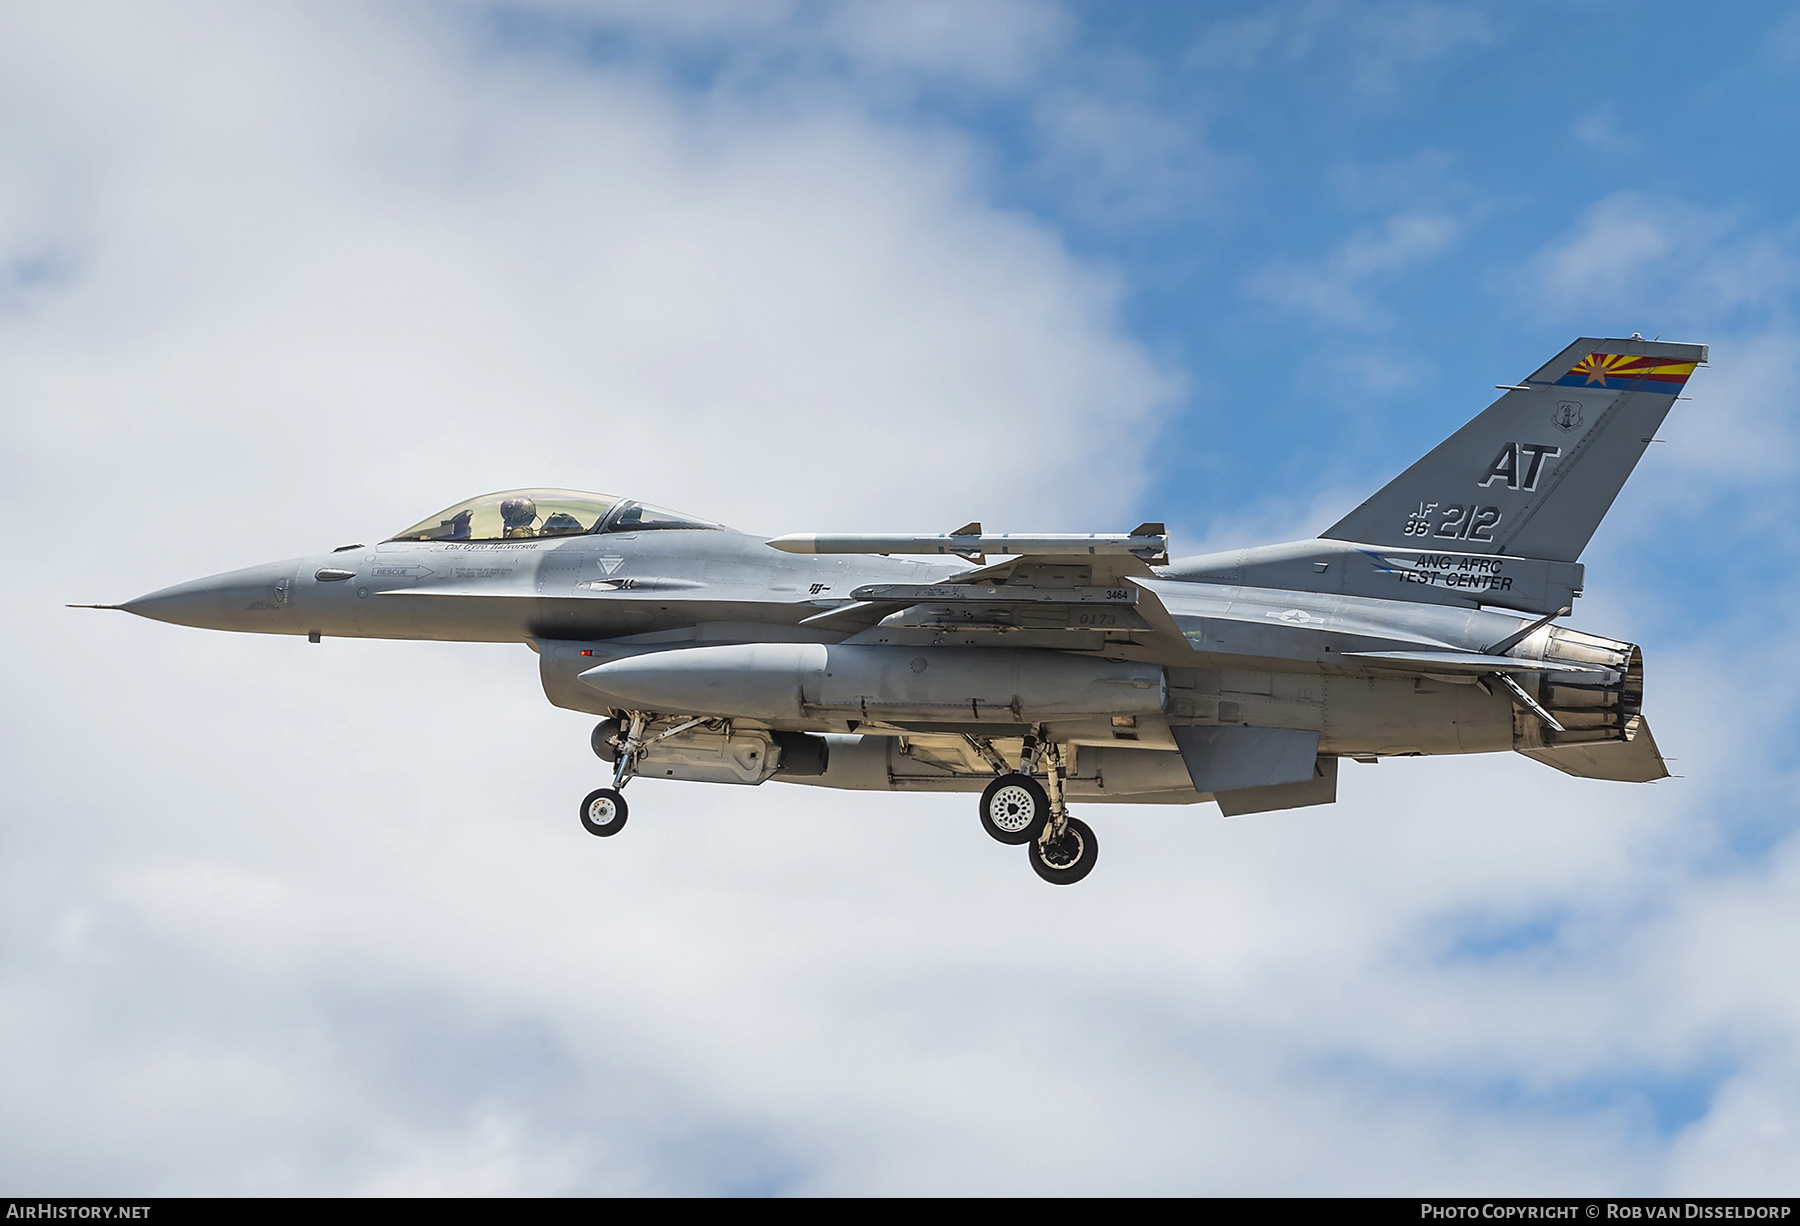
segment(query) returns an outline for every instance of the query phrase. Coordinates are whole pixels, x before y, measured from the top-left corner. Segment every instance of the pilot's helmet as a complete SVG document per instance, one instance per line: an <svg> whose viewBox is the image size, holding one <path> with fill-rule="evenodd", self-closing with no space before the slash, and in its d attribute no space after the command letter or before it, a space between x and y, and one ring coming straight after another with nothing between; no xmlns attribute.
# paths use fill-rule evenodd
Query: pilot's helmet
<svg viewBox="0 0 1800 1226"><path fill-rule="evenodd" d="M530 527L537 518L535 503L531 498L507 498L501 502L500 509L504 527L509 531Z"/></svg>

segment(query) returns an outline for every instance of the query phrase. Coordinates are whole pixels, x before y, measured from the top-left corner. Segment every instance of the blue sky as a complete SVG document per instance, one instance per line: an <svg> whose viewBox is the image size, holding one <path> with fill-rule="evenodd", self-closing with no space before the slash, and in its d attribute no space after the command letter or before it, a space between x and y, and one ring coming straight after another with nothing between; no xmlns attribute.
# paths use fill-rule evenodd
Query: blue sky
<svg viewBox="0 0 1800 1226"><path fill-rule="evenodd" d="M0 1187L7 1192L830 1192L1791 1193L1800 1154L1800 862L1793 755L1797 226L1793 158L1800 10L1776 5L1310 3L1221 5L599 3L229 6L18 5L0 15L0 493L10 523L56 527L27 548L33 582L0 588L8 692L0 714L0 1080ZM979 834L965 800L656 784L621 840L586 840L569 810L594 781L585 720L547 706L524 648L231 638L61 608L382 534L482 490L542 484L615 491L759 530L1106 530L1163 518L1183 553L1315 534L1576 336L1634 333L1712 344L1713 353L1594 541L1577 626L1644 645L1650 721L1683 778L1641 789L1569 779L1516 756L1347 766L1337 807L1224 821L1212 808L1094 812L1108 857L1080 890L1049 891Z"/></svg>
<svg viewBox="0 0 1800 1226"><path fill-rule="evenodd" d="M1577 332L1682 336L1748 343L1788 327L1796 226L1784 149L1797 123L1789 100L1800 77L1800 19L1781 5L1735 5L1696 23L1678 7L1301 3L1281 5L990 6L977 39L925 5L849 38L842 8L775 5L758 21L633 22L568 8L500 7L475 34L489 52L649 76L701 106L800 117L824 98L855 107L881 128L953 146L967 162L968 186L996 209L1023 213L1090 269L1113 279L1121 327L1179 381L1180 393L1162 405L1140 510L1200 531L1312 491L1340 511L1471 412L1494 383L1517 378ZM1707 520L1761 519L1740 490L1711 490ZM866 48L885 38L903 49L878 56Z"/></svg>
<svg viewBox="0 0 1800 1226"><path fill-rule="evenodd" d="M1434 440L1456 396L1462 401L1566 342L1569 310L1534 294L1521 274L1596 207L1622 194L1692 221L1673 250L1629 254L1588 295L1582 326L1607 333L1698 326L1759 327L1783 316L1779 298L1755 295L1704 315L1683 304L1681 277L1716 246L1755 235L1786 255L1794 219L1782 150L1797 126L1789 98L1800 70L1800 25L1783 5L1734 5L1697 23L1680 5L1278 4L1074 6L1019 17L1022 63L992 81L868 64L822 43L838 9L797 4L773 30L678 36L558 10L499 9L489 31L507 53L570 56L600 68L649 71L699 99L800 110L819 88L842 87L879 122L969 145L979 187L995 205L1040 219L1073 252L1118 275L1129 332L1193 381L1174 429L1182 445L1202 437L1234 455L1199 491L1185 482L1192 446L1169 448L1151 493L1224 510L1266 493L1268 465L1281 477L1351 479L1393 463L1396 446ZM1314 452L1294 460L1290 431L1299 430L1335 463L1321 475Z"/></svg>

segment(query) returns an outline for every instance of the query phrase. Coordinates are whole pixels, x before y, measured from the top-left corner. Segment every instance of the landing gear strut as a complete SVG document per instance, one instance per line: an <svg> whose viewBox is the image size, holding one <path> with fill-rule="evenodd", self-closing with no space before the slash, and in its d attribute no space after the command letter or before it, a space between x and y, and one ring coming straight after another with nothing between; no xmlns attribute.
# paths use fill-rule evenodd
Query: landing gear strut
<svg viewBox="0 0 1800 1226"><path fill-rule="evenodd" d="M984 829L1000 843L1026 846L1033 869L1045 880L1055 884L1073 884L1088 875L1097 859L1097 840L1090 826L1067 814L1065 784L1065 768L1061 747L1037 734L1025 736L1017 772L1010 772L986 742L975 746L995 767L998 776L983 790L979 815ZM1040 785L1035 776L1042 765L1045 782Z"/></svg>
<svg viewBox="0 0 1800 1226"><path fill-rule="evenodd" d="M596 755L613 765L613 786L594 790L582 801L580 815L582 824L588 832L600 837L608 837L623 829L629 811L621 791L636 772L651 745L705 722L699 718L687 720L650 736L645 733L651 716L644 712L626 712L624 720L610 719L602 721L594 730L591 743Z"/></svg>
<svg viewBox="0 0 1800 1226"><path fill-rule="evenodd" d="M1060 746L1048 742L1045 755L1048 759L1046 775L1051 806L1049 818L1039 836L1028 845L1028 855L1033 868L1041 878L1053 884L1066 885L1080 881L1091 871L1097 858L1097 841L1090 827L1069 815L1066 807L1064 769Z"/></svg>

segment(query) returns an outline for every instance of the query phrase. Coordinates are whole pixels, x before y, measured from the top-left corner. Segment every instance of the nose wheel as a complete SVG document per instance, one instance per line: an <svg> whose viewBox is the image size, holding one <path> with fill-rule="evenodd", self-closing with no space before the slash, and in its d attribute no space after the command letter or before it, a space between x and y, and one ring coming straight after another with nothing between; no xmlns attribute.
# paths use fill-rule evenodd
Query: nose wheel
<svg viewBox="0 0 1800 1226"><path fill-rule="evenodd" d="M601 788L593 791L581 802L580 819L584 828L591 834L600 837L609 837L619 832L627 822L628 806L622 794L614 788Z"/></svg>

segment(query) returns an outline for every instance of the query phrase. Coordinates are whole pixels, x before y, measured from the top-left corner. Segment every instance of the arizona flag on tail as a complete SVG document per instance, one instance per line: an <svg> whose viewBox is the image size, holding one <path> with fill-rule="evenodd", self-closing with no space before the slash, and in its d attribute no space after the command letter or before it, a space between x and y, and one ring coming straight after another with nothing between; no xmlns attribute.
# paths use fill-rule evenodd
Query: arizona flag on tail
<svg viewBox="0 0 1800 1226"><path fill-rule="evenodd" d="M1584 357L1563 376L1554 382L1554 386L1579 387L1598 387L1610 390L1660 392L1671 395L1678 394L1697 366L1695 361L1672 361L1662 358L1595 352Z"/></svg>

